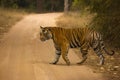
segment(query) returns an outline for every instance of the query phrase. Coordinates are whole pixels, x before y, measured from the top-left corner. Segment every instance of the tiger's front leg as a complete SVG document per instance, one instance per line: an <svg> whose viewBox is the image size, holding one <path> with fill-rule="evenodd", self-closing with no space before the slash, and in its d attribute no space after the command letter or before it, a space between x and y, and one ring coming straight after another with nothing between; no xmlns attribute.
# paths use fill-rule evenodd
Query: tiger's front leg
<svg viewBox="0 0 120 80"><path fill-rule="evenodd" d="M68 52L69 48L68 45L64 45L61 49L62 58L63 58L67 65L70 65L70 62L68 58Z"/></svg>
<svg viewBox="0 0 120 80"><path fill-rule="evenodd" d="M61 51L56 49L55 56L55 57L54 61L49 64L57 64L57 63L59 60L61 53Z"/></svg>

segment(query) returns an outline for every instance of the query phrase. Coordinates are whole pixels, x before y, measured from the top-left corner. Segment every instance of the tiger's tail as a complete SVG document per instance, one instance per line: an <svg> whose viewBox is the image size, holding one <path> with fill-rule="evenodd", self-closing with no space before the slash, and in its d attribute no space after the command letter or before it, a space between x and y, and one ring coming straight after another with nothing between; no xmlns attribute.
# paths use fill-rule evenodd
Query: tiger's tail
<svg viewBox="0 0 120 80"><path fill-rule="evenodd" d="M115 51L111 50L111 52L108 52L105 48L104 46L103 50L106 51L104 52L111 56L115 54Z"/></svg>

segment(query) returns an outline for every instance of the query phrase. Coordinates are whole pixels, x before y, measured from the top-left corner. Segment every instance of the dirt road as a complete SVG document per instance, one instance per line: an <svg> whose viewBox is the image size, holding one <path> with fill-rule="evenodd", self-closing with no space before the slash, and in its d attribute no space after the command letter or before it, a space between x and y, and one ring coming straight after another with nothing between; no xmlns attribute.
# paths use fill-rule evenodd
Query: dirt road
<svg viewBox="0 0 120 80"><path fill-rule="evenodd" d="M12 27L12 28L9 32L5 34L5 36L1 42L0 45L0 80L105 80L102 76L102 74L99 74L93 73L93 70L83 64L84 65L76 65L75 63L79 60L72 50L69 51L69 58L71 62L71 64L70 66L66 66L65 63L62 58L60 58L60 62L56 65L52 65L48 63L53 60L54 54L54 47L52 41L52 40L45 42L41 42L39 39L39 26L55 26L55 21L58 16L63 15L60 13L48 13L46 14L34 14L24 17L24 19L22 20Z"/></svg>

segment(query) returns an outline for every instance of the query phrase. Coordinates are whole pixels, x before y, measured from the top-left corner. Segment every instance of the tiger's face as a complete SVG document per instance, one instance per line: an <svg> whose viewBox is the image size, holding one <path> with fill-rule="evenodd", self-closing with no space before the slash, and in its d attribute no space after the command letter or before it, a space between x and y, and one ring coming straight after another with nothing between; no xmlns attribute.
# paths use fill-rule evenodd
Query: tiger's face
<svg viewBox="0 0 120 80"><path fill-rule="evenodd" d="M51 39L52 37L52 35L49 29L45 27L41 27L40 25L40 39L41 41L45 41Z"/></svg>

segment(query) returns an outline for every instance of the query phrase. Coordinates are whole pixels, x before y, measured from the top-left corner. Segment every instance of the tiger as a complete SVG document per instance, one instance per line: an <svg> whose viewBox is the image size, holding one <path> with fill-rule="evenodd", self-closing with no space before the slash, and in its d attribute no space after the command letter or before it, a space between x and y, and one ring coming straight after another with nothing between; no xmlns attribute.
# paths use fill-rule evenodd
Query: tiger
<svg viewBox="0 0 120 80"><path fill-rule="evenodd" d="M58 62L61 55L62 55L63 60L65 61L67 65L70 65L70 62L68 58L68 52L70 48L79 48L80 51L82 55L82 60L76 64L81 64L85 62L87 58L88 51L90 48L91 47L100 59L100 60L99 64L102 65L104 64L104 60L105 56L104 58L102 51L106 51L104 52L107 53L107 54L112 56L115 52L113 50L110 52L107 51L105 47L104 42L102 38L102 35L96 31L90 28L85 27L83 28L71 28L55 27L44 27L40 26L40 40L43 42L47 40L48 40L52 39L54 44L55 50L55 56L54 61L50 62L50 64L57 64L57 62Z"/></svg>

